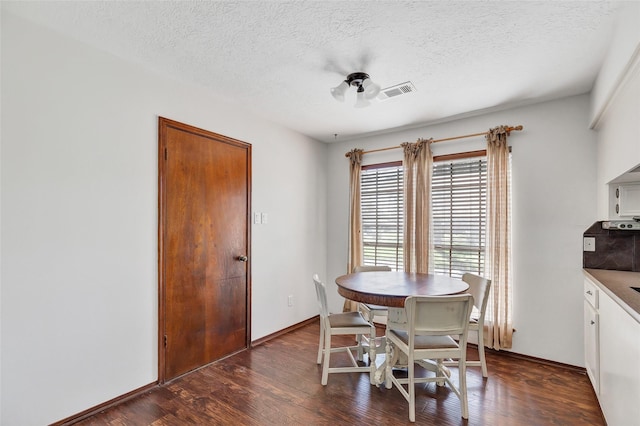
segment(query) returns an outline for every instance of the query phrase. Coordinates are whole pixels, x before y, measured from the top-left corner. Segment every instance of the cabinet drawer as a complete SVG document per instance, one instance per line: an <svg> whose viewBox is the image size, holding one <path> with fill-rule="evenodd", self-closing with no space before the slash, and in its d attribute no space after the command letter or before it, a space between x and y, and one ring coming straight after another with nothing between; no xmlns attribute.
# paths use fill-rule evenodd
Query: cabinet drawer
<svg viewBox="0 0 640 426"><path fill-rule="evenodd" d="M587 302L595 309L599 309L598 302L598 289L595 284L593 284L590 280L586 279L584 281L584 297Z"/></svg>

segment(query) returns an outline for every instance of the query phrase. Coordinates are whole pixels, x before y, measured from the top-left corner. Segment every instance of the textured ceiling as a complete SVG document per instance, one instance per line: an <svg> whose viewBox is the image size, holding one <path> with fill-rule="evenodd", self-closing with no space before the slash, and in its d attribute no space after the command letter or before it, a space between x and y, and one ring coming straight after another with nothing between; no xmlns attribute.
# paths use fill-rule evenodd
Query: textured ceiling
<svg viewBox="0 0 640 426"><path fill-rule="evenodd" d="M488 110L589 92L604 58L612 29L616 2L582 1L464 1L241 1L93 2L77 1L15 2L3 1L1 8L161 73L210 88L221 96L245 105L271 120L319 140L330 142L362 135L440 121ZM348 73L364 70L383 88L411 80L418 91L376 103L365 109L354 109L355 94L351 91L342 105L329 95L329 88L338 85Z"/></svg>

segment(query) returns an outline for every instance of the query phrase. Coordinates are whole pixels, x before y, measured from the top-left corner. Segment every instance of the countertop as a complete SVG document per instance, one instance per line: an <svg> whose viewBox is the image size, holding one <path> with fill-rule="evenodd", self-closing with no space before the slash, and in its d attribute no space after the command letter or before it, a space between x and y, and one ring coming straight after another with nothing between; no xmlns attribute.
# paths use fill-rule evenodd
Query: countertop
<svg viewBox="0 0 640 426"><path fill-rule="evenodd" d="M638 322L640 323L640 292L635 291L631 287L640 287L640 272L619 271L599 269L583 269L584 273L588 277L604 291Z"/></svg>

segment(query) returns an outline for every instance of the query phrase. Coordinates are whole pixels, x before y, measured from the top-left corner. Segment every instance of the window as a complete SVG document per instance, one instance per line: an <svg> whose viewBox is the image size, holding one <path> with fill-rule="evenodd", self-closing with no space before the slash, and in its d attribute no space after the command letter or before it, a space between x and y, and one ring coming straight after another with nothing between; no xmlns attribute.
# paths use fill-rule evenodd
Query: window
<svg viewBox="0 0 640 426"><path fill-rule="evenodd" d="M468 272L483 276L485 264L487 165L483 150L467 154L476 155L470 158L434 159L432 181L432 239L434 247L431 255L433 273L460 278L464 273ZM361 199L364 265L387 265L396 270L403 270L403 170L401 162L363 166L361 176Z"/></svg>
<svg viewBox="0 0 640 426"><path fill-rule="evenodd" d="M447 275L460 278L466 271L483 277L486 235L486 157L476 157L469 159L434 162L432 181L432 226L434 250L432 255L435 274Z"/></svg>
<svg viewBox="0 0 640 426"><path fill-rule="evenodd" d="M363 265L386 265L395 270L403 270L403 252L402 248L403 232L403 173L402 162L396 162L367 166L363 166L361 174L361 205L362 221Z"/></svg>

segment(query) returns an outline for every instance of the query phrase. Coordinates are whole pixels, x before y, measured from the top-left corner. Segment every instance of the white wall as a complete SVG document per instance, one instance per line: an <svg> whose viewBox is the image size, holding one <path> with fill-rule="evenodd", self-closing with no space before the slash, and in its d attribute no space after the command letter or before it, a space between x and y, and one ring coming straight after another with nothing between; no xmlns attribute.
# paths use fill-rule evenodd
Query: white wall
<svg viewBox="0 0 640 426"><path fill-rule="evenodd" d="M252 244L252 336L254 340L318 314L311 279L312 272L326 273L326 146L257 117L203 90L160 76L2 12L2 151L1 176L2 260L1 269L2 425L40 425L57 421L157 380L157 121L160 115L251 143L253 147L253 210L269 213L269 224L253 226ZM287 295L294 294L295 306L287 308Z"/></svg>
<svg viewBox="0 0 640 426"><path fill-rule="evenodd" d="M582 318L582 232L595 221L596 202L594 194L596 153L595 132L588 130L589 100L587 94L426 127L366 138L330 145L328 161L328 186L330 203L328 211L328 281L346 272L346 246L348 203L348 162L343 154L356 146L366 150L396 145L422 137L435 139L484 131L501 124L524 125L524 131L512 133L510 140L512 147L513 208L514 320L515 332L512 351L519 353L583 367ZM434 155L484 148L483 137L435 144ZM365 155L365 163L375 163L401 159L401 150ZM340 306L340 298L335 296L332 301L334 310Z"/></svg>

